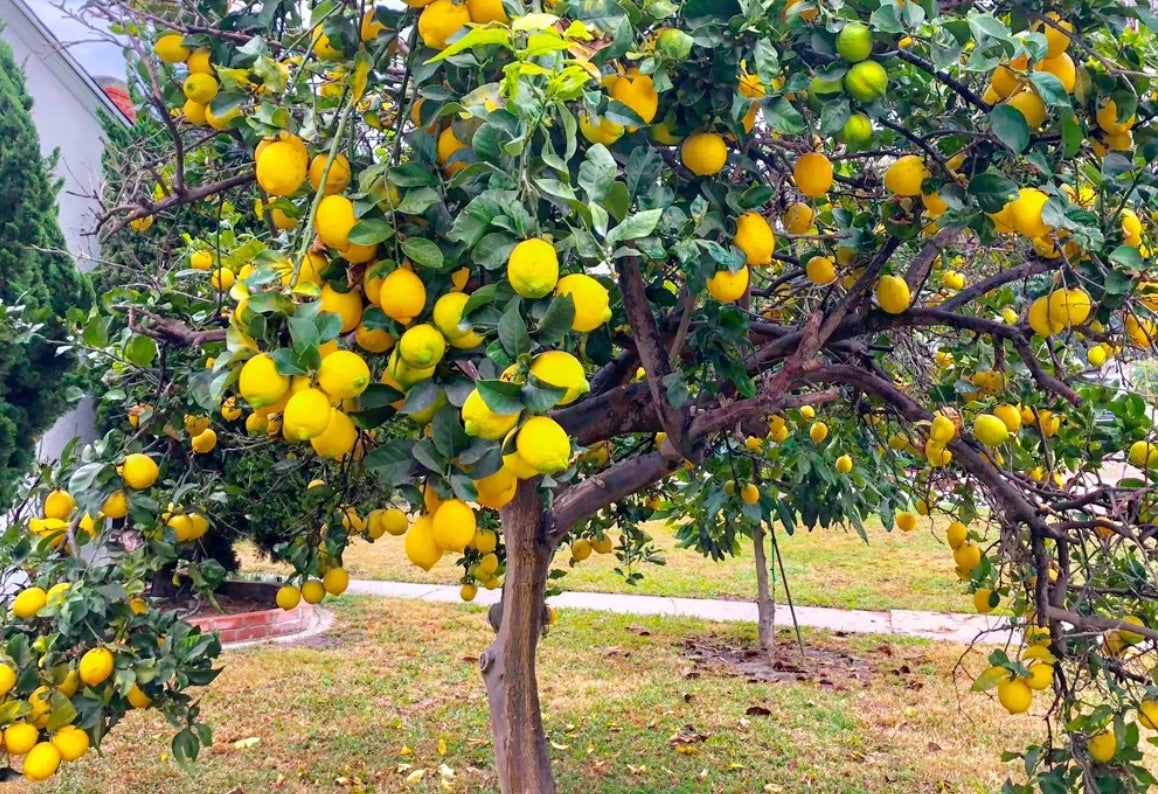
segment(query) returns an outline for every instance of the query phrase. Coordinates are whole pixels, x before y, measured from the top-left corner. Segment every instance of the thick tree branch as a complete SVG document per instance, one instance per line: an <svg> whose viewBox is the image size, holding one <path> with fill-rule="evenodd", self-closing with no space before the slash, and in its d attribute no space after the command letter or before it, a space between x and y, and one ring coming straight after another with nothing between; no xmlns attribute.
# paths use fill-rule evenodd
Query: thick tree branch
<svg viewBox="0 0 1158 794"><path fill-rule="evenodd" d="M620 288L628 321L634 333L634 340L647 376L647 384L651 392L653 406L664 430L674 446L685 458L696 459L695 447L685 440L688 417L687 413L676 408L668 401L666 393L667 379L673 373L664 338L659 330L647 299L638 257L630 256L620 259L618 267Z"/></svg>
<svg viewBox="0 0 1158 794"><path fill-rule="evenodd" d="M105 236L113 236L126 227L131 221L150 216L176 205L193 203L216 193L254 182L255 174L252 170L238 175L197 187L177 190L158 201L143 199L137 204L117 207L105 213L97 222L98 230L115 215L123 211L129 210L109 226Z"/></svg>

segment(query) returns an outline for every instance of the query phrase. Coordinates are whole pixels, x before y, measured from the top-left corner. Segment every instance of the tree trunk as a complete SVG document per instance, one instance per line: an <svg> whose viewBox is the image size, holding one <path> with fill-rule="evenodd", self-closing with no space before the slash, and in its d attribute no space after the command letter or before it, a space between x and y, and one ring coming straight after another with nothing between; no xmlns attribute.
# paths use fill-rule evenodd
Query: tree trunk
<svg viewBox="0 0 1158 794"><path fill-rule="evenodd" d="M753 530L753 547L757 578L757 618L758 640L760 649L769 654L773 653L775 648L775 602L769 587L768 566L764 548L765 533L761 524Z"/></svg>
<svg viewBox="0 0 1158 794"><path fill-rule="evenodd" d="M548 570L554 549L545 537L543 504L537 480L521 482L514 500L502 511L503 535L507 557L502 602L492 612L491 620L497 631L496 639L479 660L488 695L497 772L503 794L554 794L555 789L542 721L535 669L536 646L548 613L544 602Z"/></svg>

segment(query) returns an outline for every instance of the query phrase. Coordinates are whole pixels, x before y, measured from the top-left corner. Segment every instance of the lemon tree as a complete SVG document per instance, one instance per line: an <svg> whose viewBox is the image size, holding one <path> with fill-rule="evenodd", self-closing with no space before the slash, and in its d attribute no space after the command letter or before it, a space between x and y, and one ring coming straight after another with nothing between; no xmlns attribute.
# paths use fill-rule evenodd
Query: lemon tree
<svg viewBox="0 0 1158 794"><path fill-rule="evenodd" d="M1139 747L1155 740L1155 502L1152 412L1134 379L1151 365L1158 301L1150 270L1155 221L1154 18L1145 8L1100 1L987 5L779 0L410 2L399 8L333 1L313 5L187 3L160 14L113 1L90 9L129 37L140 94L169 137L168 156L144 164L108 202L99 233L147 238L183 207L211 203L220 220L141 286L109 291L98 311L75 314L73 346L112 389L103 401L127 420L41 478L7 536L33 590L7 620L16 683L0 714L16 731L8 753L75 725L95 743L139 691L179 724L178 757L190 757L207 736L184 690L204 681L216 645L156 611L143 584L162 569L203 590L223 574L199 549L244 485L221 478L222 464L245 451L310 479L297 513L271 529L273 552L295 568L277 596L281 607L322 601L347 586L341 559L348 544L403 533L409 560L459 582L468 601L482 588L503 591L489 618L497 637L479 660L490 703L497 773L504 792L554 791L535 682L536 645L553 618L543 604L561 547L576 564L599 552L632 562L657 556L638 522L659 513L683 521L688 544L717 549L744 533L854 523L876 512L887 526L913 531L932 515L951 519L945 559L960 574L963 603L984 612L1004 606L1016 641L993 655L973 686L1003 708L1053 721L1006 790L1142 790L1154 783ZM114 675L60 698L35 692L64 680L95 647L112 652ZM108 602L74 624L47 594L67 581L67 603ZM25 774L42 777L55 756L43 749ZM84 563L88 544L101 549L101 573ZM384 494L365 501L369 480Z"/></svg>

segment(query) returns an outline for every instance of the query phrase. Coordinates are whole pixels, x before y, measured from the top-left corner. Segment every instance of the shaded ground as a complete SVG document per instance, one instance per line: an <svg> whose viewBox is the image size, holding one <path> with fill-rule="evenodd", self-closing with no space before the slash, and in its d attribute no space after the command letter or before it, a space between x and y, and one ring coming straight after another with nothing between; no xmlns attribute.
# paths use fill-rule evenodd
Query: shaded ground
<svg viewBox="0 0 1158 794"><path fill-rule="evenodd" d="M796 604L868 610L895 609L973 612L972 601L954 574L951 552L943 542L943 523L922 519L918 529L911 533L887 532L875 521L868 523L868 545L852 530L835 529L778 536L792 595ZM751 599L757 587L751 549L745 548L739 557L716 563L691 550L676 548L671 528L654 521L647 528L666 557L667 565L640 565L644 578L638 585L629 585L615 570L619 561L612 555L596 555L570 569L565 550L557 556L555 566L569 571L558 583L565 591L614 592L696 598ZM428 574L407 562L402 539L386 536L376 543L356 542L348 549L343 562L354 578L454 585L463 574L448 556ZM285 574L291 569L258 558L251 547L240 550L245 571ZM783 582L776 576L777 600L784 603Z"/></svg>
<svg viewBox="0 0 1158 794"><path fill-rule="evenodd" d="M789 674L777 683L752 683L743 668L691 656L697 647L743 655L754 640L754 627L565 610L541 649L540 670L545 716L561 791L588 794L742 792L975 792L996 790L1018 767L1000 763L1000 751L1042 737L1042 722L1031 716L1010 717L988 696L963 692L959 703L951 675L961 647L876 636L841 637L806 631L807 648L830 670L827 683ZM217 742L191 771L180 771L169 758L170 728L155 714L133 712L105 745L105 755L69 765L56 781L36 787L17 783L4 791L55 794L226 794L239 787L243 792L494 792L485 696L475 660L492 635L477 607L349 597L332 602L339 618L330 634L303 647L266 646L229 651L225 671L203 698L203 717L213 725ZM790 635L784 635L785 663L791 664ZM986 665L978 654L970 662L975 673ZM861 661L873 672L862 678ZM689 650L684 638L698 638Z"/></svg>

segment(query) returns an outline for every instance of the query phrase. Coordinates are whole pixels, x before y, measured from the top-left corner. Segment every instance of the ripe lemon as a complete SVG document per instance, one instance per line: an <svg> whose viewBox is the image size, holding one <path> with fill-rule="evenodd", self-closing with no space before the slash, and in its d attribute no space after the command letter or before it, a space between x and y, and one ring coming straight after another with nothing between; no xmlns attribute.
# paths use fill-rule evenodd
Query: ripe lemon
<svg viewBox="0 0 1158 794"><path fill-rule="evenodd" d="M98 647L89 650L81 658L78 665L78 674L80 678L86 685L95 687L104 682L112 674L114 666L114 656L107 648Z"/></svg>
<svg viewBox="0 0 1158 794"><path fill-rule="evenodd" d="M952 441L956 434L956 426L954 422L946 416L938 414L931 423L930 434L930 438L937 443L942 444L946 444Z"/></svg>
<svg viewBox="0 0 1158 794"><path fill-rule="evenodd" d="M15 685L17 680L17 676L15 670L10 666L6 664L0 664L0 699L9 693Z"/></svg>
<svg viewBox="0 0 1158 794"><path fill-rule="evenodd" d="M955 564L964 571L971 572L980 565L981 557L981 551L979 547L970 543L964 543L955 550L953 555Z"/></svg>
<svg viewBox="0 0 1158 794"><path fill-rule="evenodd" d="M418 32L426 47L442 50L454 35L471 21L470 13L466 5L460 5L448 0L435 0L424 8L418 20Z"/></svg>
<svg viewBox="0 0 1158 794"><path fill-rule="evenodd" d="M317 25L312 32L312 51L320 60L337 60L343 57L343 51L334 46L329 37L324 33L321 25Z"/></svg>
<svg viewBox="0 0 1158 794"><path fill-rule="evenodd" d="M945 201L941 199L939 192L934 191L930 193L922 192L921 199L927 215L931 218L937 218L949 209L948 205Z"/></svg>
<svg viewBox="0 0 1158 794"><path fill-rule="evenodd" d="M460 596L461 600L468 603L473 601L477 595L478 589L476 584L464 584L460 589Z"/></svg>
<svg viewBox="0 0 1158 794"><path fill-rule="evenodd" d="M504 467L489 476L474 481L477 493L477 501L479 505L501 511L514 497L517 489L518 479L513 473ZM478 535L473 543L475 547L479 547Z"/></svg>
<svg viewBox="0 0 1158 794"><path fill-rule="evenodd" d="M1158 446L1142 441L1136 441L1130 447L1128 453L1129 463L1137 468L1153 468L1158 467Z"/></svg>
<svg viewBox="0 0 1158 794"><path fill-rule="evenodd" d="M914 155L906 155L899 158L887 169L884 179L886 189L897 196L916 196L921 195L921 184L928 174L921 158Z"/></svg>
<svg viewBox="0 0 1158 794"><path fill-rule="evenodd" d="M405 549L407 557L413 564L428 572L441 558L443 553L434 540L433 527L433 518L429 515L422 515L411 525L405 537Z"/></svg>
<svg viewBox="0 0 1158 794"><path fill-rule="evenodd" d="M516 449L503 455L503 466L520 479L529 479L538 476L539 472L523 459Z"/></svg>
<svg viewBox="0 0 1158 794"><path fill-rule="evenodd" d="M331 412L329 421L321 434L310 439L311 446L317 455L341 462L353 450L357 442L357 429L348 415L344 412L335 408Z"/></svg>
<svg viewBox="0 0 1158 794"><path fill-rule="evenodd" d="M840 455L835 462L835 467L838 472L842 474L846 474L850 473L853 467L853 461L850 455Z"/></svg>
<svg viewBox="0 0 1158 794"><path fill-rule="evenodd" d="M981 588L974 592L973 596L973 600L976 611L980 614L989 614L994 608L991 603L992 590L987 588Z"/></svg>
<svg viewBox="0 0 1158 794"><path fill-rule="evenodd" d="M363 314L363 305L360 293L354 288L348 292L341 292L326 284L322 286L320 297L320 311L335 314L341 319L341 333L345 334L355 329L361 322Z"/></svg>
<svg viewBox="0 0 1158 794"><path fill-rule="evenodd" d="M24 722L19 722L9 725L4 731L4 746L8 753L13 756L23 755L29 752L37 743L39 732L34 725Z"/></svg>
<svg viewBox="0 0 1158 794"><path fill-rule="evenodd" d="M1054 672L1052 665L1043 662L1039 662L1029 666L1030 676L1024 680L1027 685L1031 690L1038 691L1042 691L1047 689L1051 686Z"/></svg>
<svg viewBox="0 0 1158 794"><path fill-rule="evenodd" d="M409 527L409 520L404 512L396 508L389 508L380 512L379 523L384 532L394 536L400 536L404 535Z"/></svg>
<svg viewBox="0 0 1158 794"><path fill-rule="evenodd" d="M1052 292L1049 296L1048 306L1049 320L1052 326L1060 328L1067 328L1084 323L1088 318L1092 309L1092 305L1090 295L1082 289L1059 289Z"/></svg>
<svg viewBox="0 0 1158 794"><path fill-rule="evenodd" d="M1138 709L1138 722L1144 727L1151 730L1158 730L1158 701L1149 700L1141 703Z"/></svg>
<svg viewBox="0 0 1158 794"><path fill-rule="evenodd" d="M876 61L870 60L864 60L853 65L845 75L844 80L844 86L847 93L855 99L866 104L874 102L882 98L886 95L888 87L888 74L884 67Z"/></svg>
<svg viewBox="0 0 1158 794"><path fill-rule="evenodd" d="M59 753L61 760L71 762L81 758L88 750L90 746L89 736L86 732L72 725L66 725L57 730L50 741ZM130 691L130 702L132 702L132 695Z"/></svg>
<svg viewBox="0 0 1158 794"><path fill-rule="evenodd" d="M721 171L727 160L727 147L722 137L716 133L704 132L691 135L685 139L681 147L681 155L684 165L695 174L701 176L712 176Z"/></svg>
<svg viewBox="0 0 1158 794"><path fill-rule="evenodd" d="M205 430L196 436L191 441L191 446L194 452L198 454L207 454L215 448L217 443L217 433L211 428Z"/></svg>
<svg viewBox="0 0 1158 794"><path fill-rule="evenodd" d="M306 164L301 157L300 149L294 144L288 141L276 141L262 148L257 158L256 176L259 186L268 193L275 196L291 196L304 184L307 175Z"/></svg>
<svg viewBox="0 0 1158 794"><path fill-rule="evenodd" d="M839 55L850 63L858 63L868 58L872 51L873 45L872 31L869 27L858 21L849 21L841 30L837 37L836 48Z"/></svg>
<svg viewBox="0 0 1158 794"><path fill-rule="evenodd" d="M714 276L707 280L707 288L709 293L713 298L722 303L731 303L740 299L747 291L749 280L749 269L745 266L735 273L725 270L717 271Z"/></svg>
<svg viewBox="0 0 1158 794"><path fill-rule="evenodd" d="M474 389L467 397L462 407L461 412L465 430L468 435L492 441L504 438L515 426L520 418L521 412L517 411L511 414L499 414L491 410L486 404L478 390Z"/></svg>
<svg viewBox="0 0 1158 794"><path fill-rule="evenodd" d="M609 93L610 97L622 103L632 110L642 119L645 124L650 124L654 119L658 108L659 96L654 87L652 77L648 75L641 75L637 69L627 71L627 75L614 78L610 81ZM635 131L630 126L629 131Z"/></svg>
<svg viewBox="0 0 1158 794"><path fill-rule="evenodd" d="M187 99L205 105L209 104L217 95L219 88L217 80L210 75L195 73L188 76L184 82L182 88Z"/></svg>
<svg viewBox="0 0 1158 794"><path fill-rule="evenodd" d="M810 259L806 265L806 274L809 280L818 285L823 286L833 283L836 279L836 274L834 265L831 259L823 256L815 256Z"/></svg>
<svg viewBox="0 0 1158 794"><path fill-rule="evenodd" d="M737 229L732 241L735 246L745 253L748 266L763 265L771 264L775 241L773 231L765 218L756 212L749 212L740 216L737 221Z"/></svg>
<svg viewBox="0 0 1158 794"><path fill-rule="evenodd" d="M318 384L329 396L340 399L355 397L361 394L369 384L371 379L369 367L361 356L354 352L339 350L324 358L319 369L317 379Z"/></svg>
<svg viewBox="0 0 1158 794"><path fill-rule="evenodd" d="M150 457L142 453L132 453L126 457L122 466L122 477L126 485L135 490L143 490L153 485L159 476L159 468L156 462Z"/></svg>
<svg viewBox="0 0 1158 794"><path fill-rule="evenodd" d="M449 499L442 503L432 516L432 533L435 544L443 551L463 552L474 536L477 528L475 513L466 503L458 499Z"/></svg>
<svg viewBox="0 0 1158 794"><path fill-rule="evenodd" d="M967 542L968 530L964 523L954 521L950 524L946 533L946 540L951 549L956 550Z"/></svg>
<svg viewBox="0 0 1158 794"><path fill-rule="evenodd" d="M579 126L580 130L584 137L592 143L608 145L619 139L626 132L624 127L604 117L592 117L587 112L580 117Z"/></svg>
<svg viewBox="0 0 1158 794"><path fill-rule="evenodd" d="M759 500L760 494L758 487L751 483L746 483L740 490L740 495L741 499L745 504L752 505L756 504Z"/></svg>
<svg viewBox="0 0 1158 794"><path fill-rule="evenodd" d="M398 268L387 275L382 281L380 292L380 307L386 315L403 324L408 324L423 311L426 301L426 291L423 282L413 271L402 268Z"/></svg>
<svg viewBox="0 0 1158 794"><path fill-rule="evenodd" d="M318 236L326 246L342 251L350 247L349 234L357 222L352 202L343 195L329 195L322 199L317 209L315 220L315 225Z"/></svg>
<svg viewBox="0 0 1158 794"><path fill-rule="evenodd" d="M1072 23L1063 19L1055 12L1051 12L1045 16L1056 23L1056 27L1039 21L1034 27L1035 31L1040 29L1044 33L1047 43L1046 59L1055 59L1065 52L1069 45L1071 40L1065 32L1073 30Z"/></svg>
<svg viewBox="0 0 1158 794"><path fill-rule="evenodd" d="M44 517L48 518L65 519L75 510L76 504L75 500L68 492L61 489L56 489L48 494L45 500L44 507Z"/></svg>
<svg viewBox="0 0 1158 794"><path fill-rule="evenodd" d="M996 447L1006 442L1009 436L1009 432L1004 421L993 414L984 413L977 416L974 422L973 429L975 437L983 444L988 447Z"/></svg>
<svg viewBox="0 0 1158 794"><path fill-rule="evenodd" d="M450 162L451 157L460 150L468 148L467 144L457 138L452 127L448 126L438 135L436 147L438 161L448 176L452 176L456 173L468 167L468 163L461 160Z"/></svg>
<svg viewBox="0 0 1158 794"><path fill-rule="evenodd" d="M1048 337L1062 329L1051 323L1049 315L1049 299L1047 295L1036 299L1031 303L1028 315L1028 322L1032 330L1041 337Z"/></svg>
<svg viewBox="0 0 1158 794"><path fill-rule="evenodd" d="M910 293L908 285L902 278L890 275L885 275L878 281L875 291L876 298L882 310L891 314L901 314L910 306Z"/></svg>
<svg viewBox="0 0 1158 794"><path fill-rule="evenodd" d="M11 609L14 616L21 619L27 619L35 617L47 604L47 595L45 589L38 587L30 587L21 591L12 602Z"/></svg>
<svg viewBox="0 0 1158 794"><path fill-rule="evenodd" d="M218 131L225 131L235 124L233 123L242 117L241 111L240 107L234 106L220 116L214 114L212 109L209 105L205 105L204 108L205 121L209 126Z"/></svg>
<svg viewBox="0 0 1158 794"><path fill-rule="evenodd" d="M338 154L330 168L325 184L325 194L329 195L339 193L349 186L351 179L351 168L347 159L343 154ZM317 191L321 185L322 177L329 159L328 154L317 154L309 165L308 177L313 190Z"/></svg>
<svg viewBox="0 0 1158 794"><path fill-rule="evenodd" d="M206 115L207 107L200 103L195 102L191 100L186 100L182 107L182 113L188 123L198 126L205 126L207 118Z"/></svg>
<svg viewBox="0 0 1158 794"><path fill-rule="evenodd" d="M785 230L790 234L797 235L807 234L813 223L814 212L809 205L801 202L796 202L789 206L782 219Z"/></svg>
<svg viewBox="0 0 1158 794"><path fill-rule="evenodd" d="M303 584L301 590L302 599L308 604L315 605L321 602L324 598L326 593L325 588L322 582L316 579L310 579Z"/></svg>
<svg viewBox="0 0 1158 794"><path fill-rule="evenodd" d="M61 755L58 749L50 742L40 742L30 750L24 760L23 769L25 778L31 781L43 781L49 779L57 770L61 761Z"/></svg>
<svg viewBox="0 0 1158 794"><path fill-rule="evenodd" d="M549 475L563 471L568 467L571 451L571 442L565 430L553 419L543 416L536 416L527 421L520 430L516 438L516 448L520 457L527 465L538 473Z"/></svg>
<svg viewBox="0 0 1158 794"><path fill-rule="evenodd" d="M334 596L341 595L347 588L349 584L349 575L347 571L340 567L328 569L323 577L323 585L327 593Z"/></svg>
<svg viewBox="0 0 1158 794"><path fill-rule="evenodd" d="M544 297L554 289L559 279L559 270L557 254L553 246L544 240L537 238L532 238L519 243L512 251L507 262L507 277L516 293L524 297L535 299Z"/></svg>
<svg viewBox="0 0 1158 794"><path fill-rule="evenodd" d="M1073 60L1068 54L1063 52L1059 56L1039 61L1035 66L1035 71L1050 73L1057 77L1067 93L1073 94L1077 81L1077 73L1076 66Z"/></svg>
<svg viewBox="0 0 1158 794"><path fill-rule="evenodd" d="M216 289L220 291L225 291L230 289L235 282L236 276L231 270L222 267L213 271L210 278L210 284Z"/></svg>
<svg viewBox="0 0 1158 794"><path fill-rule="evenodd" d="M291 585L284 585L277 590L276 599L276 603L278 607L286 611L292 610L299 605L301 598L301 592L295 587Z"/></svg>
<svg viewBox="0 0 1158 794"><path fill-rule="evenodd" d="M1007 100L1007 105L1016 109L1022 114L1031 130L1039 130L1045 122L1047 115L1047 110L1043 101L1033 89L1025 88L1016 93Z"/></svg>
<svg viewBox="0 0 1158 794"><path fill-rule="evenodd" d="M1115 734L1109 730L1104 730L1089 738L1087 745L1090 756L1096 763L1106 764L1112 760L1117 750L1117 744Z"/></svg>
<svg viewBox="0 0 1158 794"><path fill-rule="evenodd" d="M813 442L817 443L821 443L827 438L829 431L827 426L824 422L818 421L812 424L810 428L809 435Z"/></svg>
<svg viewBox="0 0 1158 794"><path fill-rule="evenodd" d="M147 708L152 702L152 698L141 689L135 682L126 696L126 698L133 709L140 709ZM62 756L66 761L75 759L67 758L62 748ZM87 743L84 748L87 750ZM61 734L58 732L57 737ZM54 738L54 745L56 743Z"/></svg>
<svg viewBox="0 0 1158 794"><path fill-rule="evenodd" d="M803 195L814 198L824 195L831 187L833 180L833 168L830 160L823 153L809 152L801 156L797 161L794 168L794 176L797 187Z"/></svg>
<svg viewBox="0 0 1158 794"><path fill-rule="evenodd" d="M531 374L548 385L567 390L557 404L568 405L589 391L590 387L586 377L582 363L573 355L564 351L547 351L535 357L530 368Z"/></svg>
<svg viewBox="0 0 1158 794"><path fill-rule="evenodd" d="M590 332L600 327L611 318L610 295L606 287L596 279L585 274L578 273L563 276L558 282L555 288L555 295L567 295L572 298L575 312L571 327L573 331L580 333Z"/></svg>
<svg viewBox="0 0 1158 794"><path fill-rule="evenodd" d="M469 13L470 21L480 25L484 25L492 21L496 22L507 23L509 19L502 4L501 0L466 0L465 4Z"/></svg>
<svg viewBox="0 0 1158 794"><path fill-rule="evenodd" d="M1026 712L1032 703L1032 691L1024 681L1012 678L1002 682L998 685L998 699L1002 706L1011 714L1017 714Z"/></svg>
<svg viewBox="0 0 1158 794"><path fill-rule="evenodd" d="M332 409L329 396L320 389L308 388L294 394L288 401L283 414L282 433L287 440L296 441L305 441L320 435L326 428L330 420Z"/></svg>
<svg viewBox="0 0 1158 794"><path fill-rule="evenodd" d="M442 359L446 350L446 340L438 329L433 325L425 323L413 326L404 332L399 340L397 348L399 355L406 364L414 368L423 369L436 366Z"/></svg>
<svg viewBox="0 0 1158 794"><path fill-rule="evenodd" d="M210 57L210 51L207 49L198 49L190 54L186 62L186 65L190 73L213 74L213 67Z"/></svg>
<svg viewBox="0 0 1158 794"><path fill-rule="evenodd" d="M261 353L249 359L242 368L239 378L239 394L254 408L262 408L277 404L290 388L290 378L278 372L273 357L267 354Z"/></svg>
<svg viewBox="0 0 1158 794"><path fill-rule="evenodd" d="M906 511L902 511L896 514L896 524L899 529L905 532L910 532L916 528L917 518L910 512Z"/></svg>
<svg viewBox="0 0 1158 794"><path fill-rule="evenodd" d="M440 297L436 302L432 312L432 321L452 347L459 349L470 349L480 346L486 338L476 333L471 325L463 321L462 313L470 299L464 292L449 292Z"/></svg>
<svg viewBox="0 0 1158 794"><path fill-rule="evenodd" d="M182 44L184 37L177 33L169 33L159 37L153 46L153 50L161 62L168 64L174 64L184 62L191 56L191 50Z"/></svg>

